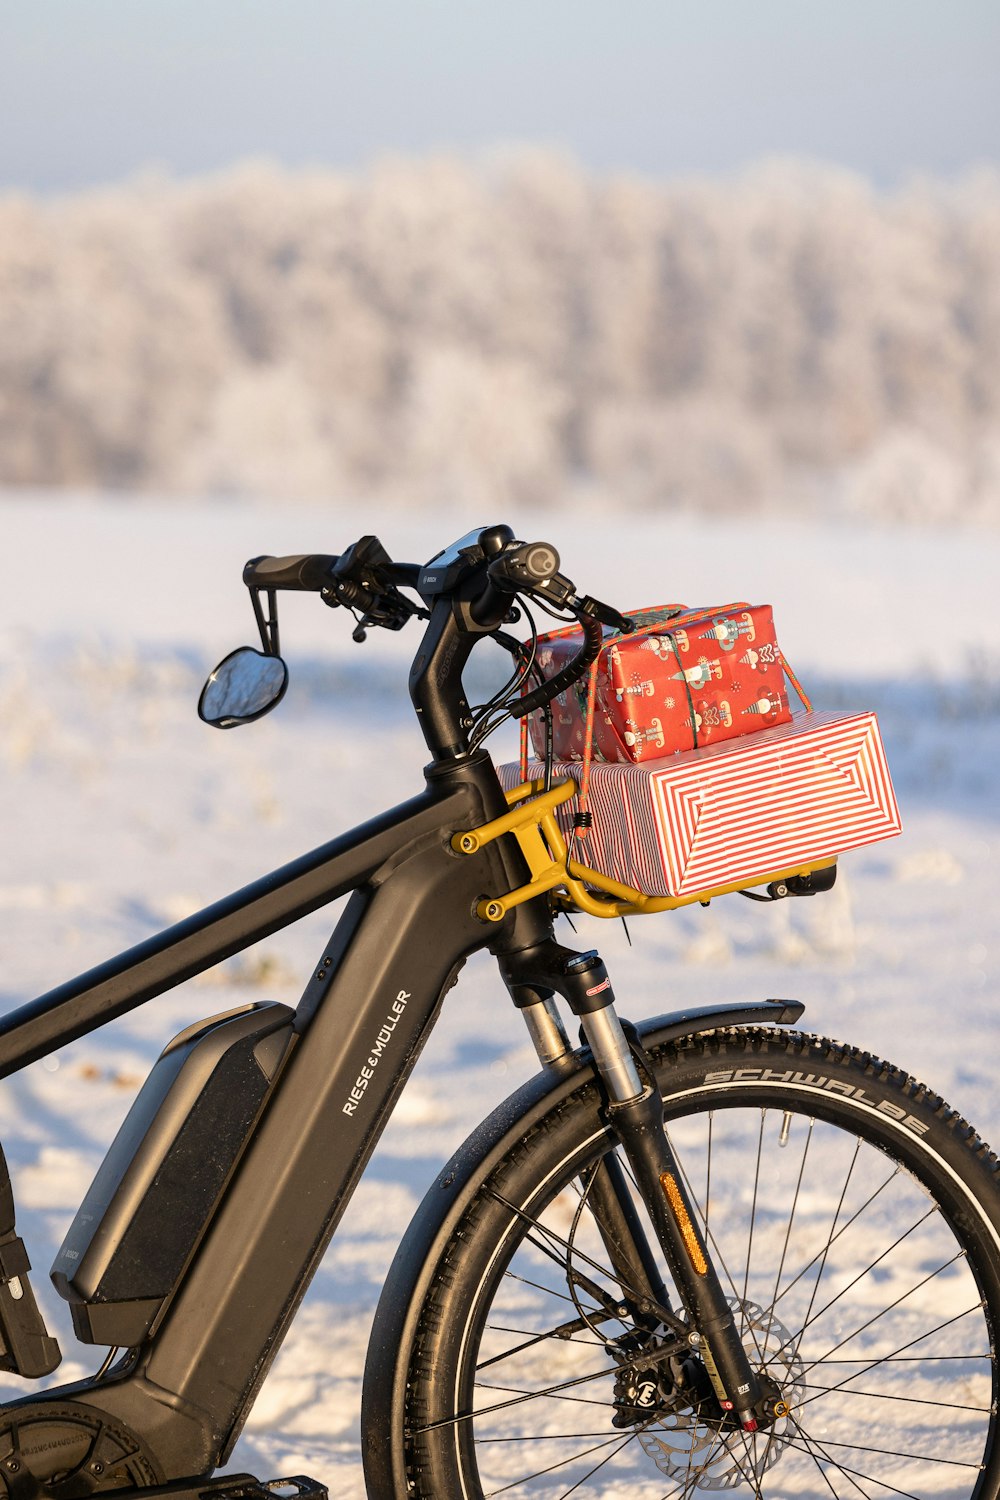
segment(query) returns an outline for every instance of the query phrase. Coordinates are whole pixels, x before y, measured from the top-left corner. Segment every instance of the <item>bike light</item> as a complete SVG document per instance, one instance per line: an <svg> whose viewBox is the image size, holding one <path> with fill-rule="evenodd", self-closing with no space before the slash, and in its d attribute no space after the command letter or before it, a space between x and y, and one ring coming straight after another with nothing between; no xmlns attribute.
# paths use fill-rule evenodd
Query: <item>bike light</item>
<svg viewBox="0 0 1000 1500"><path fill-rule="evenodd" d="M707 1264L704 1251L698 1234L689 1214L678 1183L671 1172L665 1172L660 1175L660 1183L681 1233L683 1241L693 1268L698 1275L705 1275L707 1271Z"/></svg>

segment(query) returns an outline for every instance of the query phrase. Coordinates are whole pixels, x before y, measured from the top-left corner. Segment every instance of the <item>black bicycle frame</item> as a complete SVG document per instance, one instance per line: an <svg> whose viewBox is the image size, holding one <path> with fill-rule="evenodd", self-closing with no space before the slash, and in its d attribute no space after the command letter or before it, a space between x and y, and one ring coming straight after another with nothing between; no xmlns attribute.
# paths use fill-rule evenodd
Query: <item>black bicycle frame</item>
<svg viewBox="0 0 1000 1500"><path fill-rule="evenodd" d="M534 940L552 926L544 911L521 908L499 929L474 914L481 897L521 884L527 872L515 841L503 837L470 858L453 853L449 839L456 829L480 826L506 806L490 759L483 753L457 764L429 766L425 792L7 1016L0 1025L0 1077L141 1004L348 892L353 892L294 1013L293 1036L255 1129L196 1252L147 1339L107 1374L49 1394L94 1407L142 1434L165 1481L208 1471L226 1460L303 1294L437 1016L442 999L468 955L479 949Z"/></svg>
<svg viewBox="0 0 1000 1500"><path fill-rule="evenodd" d="M155 1288L124 1290L119 1301L77 1271L75 1223L57 1262L55 1278L75 1298L74 1323L85 1340L128 1347L120 1361L91 1378L7 1406L75 1403L130 1434L161 1483L206 1474L227 1459L276 1352L459 970L471 952L489 947L515 1002L536 1013L557 993L581 1016L614 1129L647 1199L659 1247L702 1331L709 1329L725 1392L744 1394L748 1418L760 1392L715 1274L694 1273L678 1215L668 1213L660 1183L674 1168L651 1085L643 1080L613 1007L611 985L597 954L574 955L555 942L546 896L524 902L495 924L476 915L485 898L512 892L531 878L515 835L504 834L470 855L453 851L452 836L499 818L508 805L489 756L469 749L470 714L461 674L476 640L492 631L508 610L505 596L481 624L485 561L453 592L435 598L408 685L431 757L423 793L0 1020L0 1078L55 1050L344 895L351 896L294 1012L274 1005L260 1023L241 1012L230 1031L241 1039L221 1054L240 1063L260 1036L268 1064L252 1051L252 1097L241 1102L225 1153L209 1133L205 1151L216 1159L192 1229L189 1184L174 1157L178 1217L187 1216L186 1238L164 1223L163 1236L173 1236L170 1274ZM671 1322L654 1253L627 1216L627 1192L609 1164L594 1189L611 1262L658 1318ZM78 1220L98 1224L80 1254L138 1232L120 1202L106 1224L83 1206ZM138 1168L123 1196L144 1207L145 1271L158 1252L157 1196L146 1197ZM193 1039L182 1033L157 1065L161 1084ZM198 1033L199 1065L219 1041L208 1022ZM136 1160L156 1158L140 1128ZM733 1023L727 1010L704 1025Z"/></svg>

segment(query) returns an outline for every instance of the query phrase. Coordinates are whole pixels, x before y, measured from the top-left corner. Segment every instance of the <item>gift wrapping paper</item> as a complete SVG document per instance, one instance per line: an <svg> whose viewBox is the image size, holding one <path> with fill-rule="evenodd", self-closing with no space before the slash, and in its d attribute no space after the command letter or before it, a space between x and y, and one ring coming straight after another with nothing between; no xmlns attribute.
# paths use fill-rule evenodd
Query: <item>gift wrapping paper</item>
<svg viewBox="0 0 1000 1500"><path fill-rule="evenodd" d="M791 716L782 656L776 641L771 606L736 603L712 610L668 606L637 615L644 628L637 635L611 638L598 657L593 732L593 755L607 762L641 764L674 752L708 745L787 722ZM558 760L581 759L585 749L587 677L553 700L553 752ZM538 662L544 676L551 677L576 654L582 639L578 631L566 631L539 639ZM536 754L544 754L544 727L541 712L532 717L531 734Z"/></svg>
<svg viewBox="0 0 1000 1500"><path fill-rule="evenodd" d="M806 712L754 735L736 738L636 765L593 762L590 770L589 805L594 824L571 849L576 860L650 895L683 896L790 869L898 834L901 822L875 714L867 711L847 715L829 712ZM578 800L573 798L556 811L567 840L572 835ZM498 768L506 790L521 782L517 763ZM579 762L555 764L554 779L581 777ZM528 778L542 777L543 764L529 761Z"/></svg>

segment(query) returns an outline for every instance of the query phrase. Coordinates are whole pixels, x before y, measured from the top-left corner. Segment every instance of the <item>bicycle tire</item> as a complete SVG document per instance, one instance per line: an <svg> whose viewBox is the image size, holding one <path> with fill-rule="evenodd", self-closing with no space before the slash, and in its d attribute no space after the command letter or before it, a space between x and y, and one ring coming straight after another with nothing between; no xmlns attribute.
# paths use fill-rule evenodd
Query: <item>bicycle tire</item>
<svg viewBox="0 0 1000 1500"><path fill-rule="evenodd" d="M939 1097L895 1067L842 1045L796 1033L744 1030L712 1033L652 1050L667 1126L748 1349L773 1379L787 1410L749 1438L678 1387L654 1340L608 1310L623 1301L584 1203L589 1172L613 1145L594 1082L576 1090L540 1118L502 1162L485 1171L430 1278L419 1313L402 1412L408 1493L426 1500L485 1500L494 1495L554 1500L569 1496L661 1500L705 1490L866 1500L895 1495L993 1500L1000 1494L1000 1447L996 1440L996 1332L1000 1322L1000 1200L997 1158Z"/></svg>

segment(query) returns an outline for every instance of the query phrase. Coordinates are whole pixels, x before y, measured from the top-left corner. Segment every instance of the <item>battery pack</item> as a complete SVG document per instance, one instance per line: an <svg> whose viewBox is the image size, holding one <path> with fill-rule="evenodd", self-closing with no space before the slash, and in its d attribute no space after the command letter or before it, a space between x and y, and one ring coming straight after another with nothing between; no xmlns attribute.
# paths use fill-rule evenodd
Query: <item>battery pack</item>
<svg viewBox="0 0 1000 1500"><path fill-rule="evenodd" d="M82 1342L133 1348L145 1338L166 1306L207 1227L246 1145L292 1038L293 1011L285 1005L264 1002L225 1013L187 1028L167 1045L139 1092L70 1227L50 1273L57 1290L70 1303L75 1333Z"/></svg>

